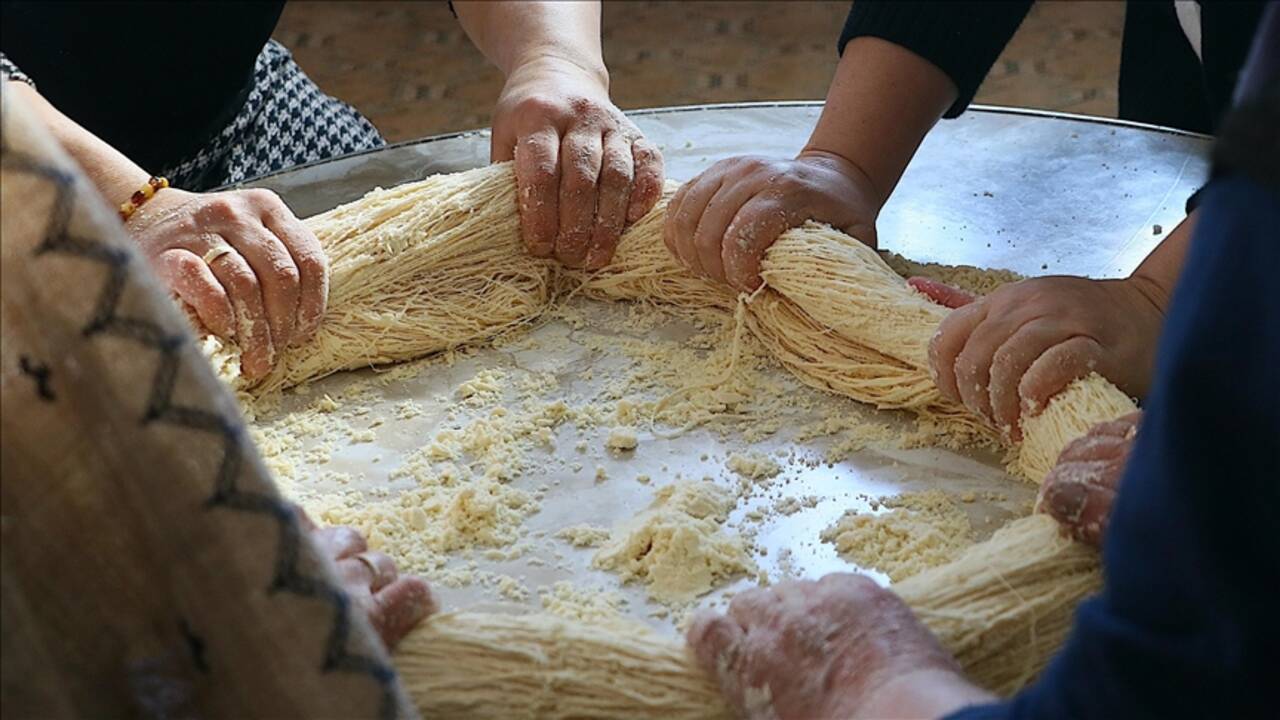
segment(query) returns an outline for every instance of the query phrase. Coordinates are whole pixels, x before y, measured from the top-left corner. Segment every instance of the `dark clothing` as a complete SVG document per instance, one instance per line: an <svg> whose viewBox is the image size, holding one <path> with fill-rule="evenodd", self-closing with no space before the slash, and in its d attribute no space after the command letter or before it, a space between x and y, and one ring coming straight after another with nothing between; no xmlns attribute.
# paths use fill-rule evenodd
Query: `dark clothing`
<svg viewBox="0 0 1280 720"><path fill-rule="evenodd" d="M908 49L941 69L958 86L958 98L944 116L952 119L962 113L971 102L983 80L1031 7L1031 0L1012 2L912 2L884 2L877 0L854 0L837 47L842 55L847 43L860 36L878 37Z"/></svg>
<svg viewBox="0 0 1280 720"><path fill-rule="evenodd" d="M1266 13L1259 29L1259 36L1252 48L1234 95L1235 108L1224 121L1220 140L1214 148L1214 175L1235 174L1245 176L1260 184L1280 190L1280 4L1273 3Z"/></svg>
<svg viewBox="0 0 1280 720"><path fill-rule="evenodd" d="M1231 105L1231 96L1265 3L1245 2L1201 2L1201 63L1180 27L1172 2L1129 2L1126 7L1119 84L1119 116L1124 119L1208 133L1215 132L1224 113Z"/></svg>
<svg viewBox="0 0 1280 720"><path fill-rule="evenodd" d="M258 56L249 93L234 118L194 154L162 167L159 172L176 186L191 190L204 191L307 163L381 146L385 143L376 128L353 107L323 93L293 60L287 48L271 39Z"/></svg>
<svg viewBox="0 0 1280 720"><path fill-rule="evenodd" d="M156 171L197 153L236 117L252 87L255 64L282 13L283 2L5 2L0 5L0 51L35 81L41 94L60 110L143 167Z"/></svg>
<svg viewBox="0 0 1280 720"><path fill-rule="evenodd" d="M354 108L321 92L297 65L286 48L270 38L284 3L97 3L5 3L0 70L12 78L30 82L59 109L150 172L167 177L176 188L203 191L294 166L383 145L379 132Z"/></svg>
<svg viewBox="0 0 1280 720"><path fill-rule="evenodd" d="M1069 641L1036 683L1006 703L968 708L952 718L1250 718L1275 716L1274 682L1280 671L1280 616L1276 612L1275 588L1280 587L1280 301L1274 270L1280 265L1280 145L1280 5L1264 19L1236 109L1230 114L1215 153L1215 178L1204 192L1194 239L1161 336L1154 388L1114 506L1104 555L1105 587L1100 597L1082 603Z"/></svg>
<svg viewBox="0 0 1280 720"><path fill-rule="evenodd" d="M1159 351L1158 379L1113 510L1105 555L1106 587L1101 597L1082 603L1068 642L1037 682L1006 703L969 708L951 716L955 720L990 718L1080 719L1095 718L1274 718L1274 681L1280 669L1280 623L1275 596L1280 578L1280 362L1280 293L1275 292L1274 268L1279 266L1280 194L1243 177L1219 180L1206 189L1187 270L1177 291Z"/></svg>
<svg viewBox="0 0 1280 720"><path fill-rule="evenodd" d="M1119 116L1125 119L1207 133L1214 130L1223 112L1229 107L1231 94L1265 2L1201 2L1202 64L1180 28L1172 1L1155 2L1128 2L1126 8L1119 87ZM1028 1L1006 2L881 2L874 0L857 0L852 6L839 43L840 52L853 37L877 36L906 48L936 65L954 81L960 93L945 117L956 117L968 106L988 72L1033 4Z"/></svg>

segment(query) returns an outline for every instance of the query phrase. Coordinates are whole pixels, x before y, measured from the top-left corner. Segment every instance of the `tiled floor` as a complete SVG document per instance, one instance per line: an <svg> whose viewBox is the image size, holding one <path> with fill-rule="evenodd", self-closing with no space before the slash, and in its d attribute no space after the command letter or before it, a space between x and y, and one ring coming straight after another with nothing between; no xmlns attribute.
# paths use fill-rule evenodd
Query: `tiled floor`
<svg viewBox="0 0 1280 720"><path fill-rule="evenodd" d="M836 61L834 45L849 5L845 2L688 2L611 2L605 4L603 38L615 101L623 108L777 99L822 99ZM391 141L484 126L503 78L469 42L443 2L294 2L288 5L276 34L323 89L363 110ZM1120 34L1124 11L1122 2L1038 2L978 93L979 102L1115 116Z"/></svg>

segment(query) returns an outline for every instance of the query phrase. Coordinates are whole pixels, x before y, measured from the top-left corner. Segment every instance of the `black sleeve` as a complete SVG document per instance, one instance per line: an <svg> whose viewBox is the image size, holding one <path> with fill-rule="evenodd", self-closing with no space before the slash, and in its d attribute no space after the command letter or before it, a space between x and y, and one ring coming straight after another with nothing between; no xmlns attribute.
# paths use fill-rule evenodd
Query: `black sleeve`
<svg viewBox="0 0 1280 720"><path fill-rule="evenodd" d="M1227 114L1219 130L1219 137L1214 147L1212 179L1229 174L1242 175L1261 185L1280 192L1280 134L1274 131L1280 124L1280 5L1271 4L1260 18L1250 54L1240 72L1234 98L1235 108ZM1188 214L1197 207L1206 188L1202 187L1188 199L1186 207Z"/></svg>
<svg viewBox="0 0 1280 720"><path fill-rule="evenodd" d="M1231 174L1242 175L1275 191L1280 191L1280 122L1280 4L1271 3L1259 21L1252 48L1241 71L1234 95L1234 106L1221 125L1213 153L1213 177Z"/></svg>
<svg viewBox="0 0 1280 720"><path fill-rule="evenodd" d="M989 70L1032 6L1032 0L1009 2L884 2L873 0L857 0L852 6L839 41L841 55L850 40L863 36L878 37L905 48L934 64L952 79L959 91L957 99L943 117L954 118L966 109Z"/></svg>

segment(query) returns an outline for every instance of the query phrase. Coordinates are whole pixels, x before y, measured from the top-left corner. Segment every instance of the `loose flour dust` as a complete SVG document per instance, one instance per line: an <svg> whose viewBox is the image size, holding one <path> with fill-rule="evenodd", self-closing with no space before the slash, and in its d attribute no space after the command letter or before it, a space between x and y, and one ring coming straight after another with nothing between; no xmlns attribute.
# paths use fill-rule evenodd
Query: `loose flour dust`
<svg viewBox="0 0 1280 720"><path fill-rule="evenodd" d="M308 385L292 391L295 410L283 413L269 397L251 406L257 443L282 488L321 522L354 526L366 535L371 546L390 554L406 572L418 572L445 586L482 586L504 599L523 599L530 592L519 579L480 570L477 559L530 559L527 551L556 539L576 548L600 547L598 564L644 584L652 597L679 607L732 577L757 573L751 540L760 524L815 506L817 497L792 495L777 487L764 495L771 481L797 460L795 455L772 457L750 449L725 457L723 481L737 490L712 512L700 516L658 511L630 530L657 540L657 547L639 554L626 531L578 523L544 538L530 537L523 526L558 479L530 488L512 482L531 473L588 472L579 458L601 442L615 459L641 451L646 434L678 434L696 427L752 443L791 425L796 442L830 439L824 461L835 462L867 446L897 447L912 443L911 431L830 408L781 372L751 337L740 337L737 353L732 351L733 323L713 311L663 309L636 303L604 331L591 329L581 308L564 304L550 314L570 328L569 336L536 339L522 328L494 341L497 350L511 355L534 352L555 355L574 342L594 357L615 359L605 382L579 383L602 371L594 361L576 375L557 368L485 367L462 379L449 394L430 399L395 399L395 387L426 374L444 372L472 358L473 352L455 351L404 365L311 399ZM341 447L369 443L431 411L448 419L376 475L332 469L332 459ZM662 475L647 473L624 476L655 487L656 506L673 497L672 483L700 483L664 469ZM722 520L733 507L754 497L767 502L729 529ZM603 466L596 466L597 482L611 482ZM682 329L663 337L661 331L675 321ZM556 445L566 433L575 438L567 448ZM675 504L695 507L681 494ZM801 424L790 420L801 415L812 418Z"/></svg>
<svg viewBox="0 0 1280 720"><path fill-rule="evenodd" d="M906 493L874 504L883 506L887 512L879 513L856 512L847 514L821 534L822 540L832 543L842 555L859 565L883 572L896 582L916 574L925 569L949 562L974 542L974 533L966 514L948 494L934 489L924 492Z"/></svg>

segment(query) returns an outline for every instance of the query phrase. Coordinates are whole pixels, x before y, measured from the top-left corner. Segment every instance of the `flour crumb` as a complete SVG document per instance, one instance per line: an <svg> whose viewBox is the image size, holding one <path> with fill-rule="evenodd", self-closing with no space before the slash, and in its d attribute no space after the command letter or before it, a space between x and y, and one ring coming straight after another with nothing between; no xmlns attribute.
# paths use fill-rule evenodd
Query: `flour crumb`
<svg viewBox="0 0 1280 720"><path fill-rule="evenodd" d="M618 426L611 429L605 443L607 448L614 451L621 452L634 450L638 445L638 438L635 428L624 426Z"/></svg>
<svg viewBox="0 0 1280 720"><path fill-rule="evenodd" d="M608 541L595 555L593 563L597 568L617 571L625 581L638 581L644 583L651 598L663 603L687 603L708 592L723 581L738 574L754 574L757 570L742 539L726 535L721 528L734 504L733 495L711 482L684 482L661 487L650 507L613 530Z"/></svg>
<svg viewBox="0 0 1280 720"><path fill-rule="evenodd" d="M778 571L783 578L792 579L797 579L801 577L801 571L797 568L792 549L783 547L779 552L777 563Z"/></svg>
<svg viewBox="0 0 1280 720"><path fill-rule="evenodd" d="M816 496L809 496L802 498L791 496L785 496L777 499L773 504L772 509L773 513L789 516L795 514L805 507L812 507L816 504L817 500ZM812 500L812 505L808 504Z"/></svg>
<svg viewBox="0 0 1280 720"><path fill-rule="evenodd" d="M606 528L584 524L564 528L557 532L554 536L568 542L574 547L578 548L593 547L598 547L603 544L609 539L610 531Z"/></svg>
<svg viewBox="0 0 1280 720"><path fill-rule="evenodd" d="M619 593L599 588L581 588L568 581L558 581L548 588L544 587L539 592L539 598L542 609L551 614L568 619L597 624L625 621L621 611L626 602Z"/></svg>
<svg viewBox="0 0 1280 720"><path fill-rule="evenodd" d="M496 578L496 588L499 594L503 597L513 601L522 602L529 598L529 591L520 581L513 577L506 575L501 575Z"/></svg>
<svg viewBox="0 0 1280 720"><path fill-rule="evenodd" d="M495 369L486 369L480 371L471 379L459 385L455 392L456 398L479 403L490 401L497 398L507 377L505 372Z"/></svg>
<svg viewBox="0 0 1280 720"><path fill-rule="evenodd" d="M781 472L781 467L775 460L766 454L754 451L743 453L732 453L726 461L725 465L730 470L743 478L755 481L773 478Z"/></svg>
<svg viewBox="0 0 1280 720"><path fill-rule="evenodd" d="M880 504L888 510L880 514L849 512L821 533L821 540L834 544L840 555L857 564L883 572L895 583L927 569L949 562L974 542L973 531L968 518L951 497L937 489L923 492L909 493L883 500Z"/></svg>
<svg viewBox="0 0 1280 720"><path fill-rule="evenodd" d="M402 420L408 420L421 415L423 412L421 405L411 400L408 400L397 404L394 408L394 413L396 418Z"/></svg>

